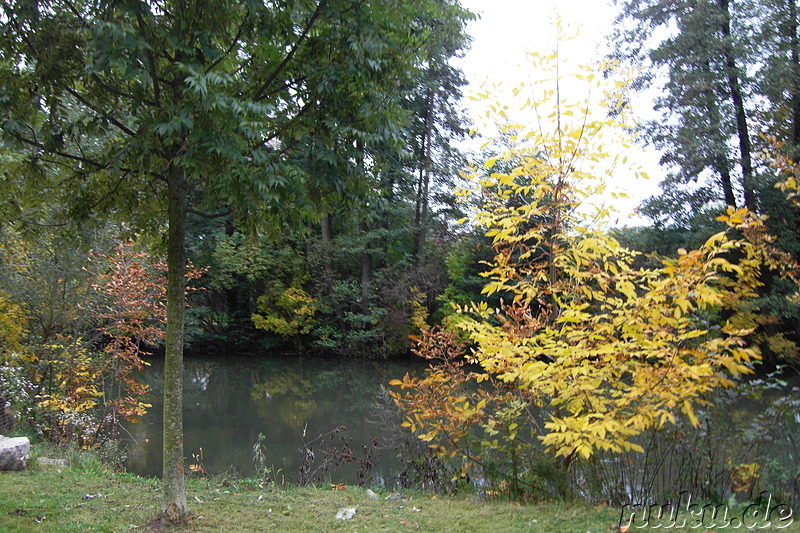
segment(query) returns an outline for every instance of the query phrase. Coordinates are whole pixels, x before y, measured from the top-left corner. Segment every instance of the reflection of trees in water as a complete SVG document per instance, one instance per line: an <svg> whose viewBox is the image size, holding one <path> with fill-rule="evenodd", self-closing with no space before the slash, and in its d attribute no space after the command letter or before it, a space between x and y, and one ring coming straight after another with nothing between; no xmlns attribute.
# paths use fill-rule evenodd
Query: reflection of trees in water
<svg viewBox="0 0 800 533"><path fill-rule="evenodd" d="M186 376L190 383L198 387L202 391L206 391L208 387L211 376L218 365L216 363L209 361L196 360L192 361L186 361Z"/></svg>
<svg viewBox="0 0 800 533"><path fill-rule="evenodd" d="M255 405L259 417L270 424L280 423L299 434L309 422L309 431L313 421L318 422L314 431L327 432L341 425L347 420L365 421L376 409L376 396L381 384L409 370L409 364L387 362L357 361L329 361L308 358L291 360L279 365L270 362L251 370L252 385L250 396ZM376 435L362 435L366 438Z"/></svg>
<svg viewBox="0 0 800 533"><path fill-rule="evenodd" d="M315 388L312 380L305 378L291 369L287 369L261 382L255 381L251 391L251 397L256 406L257 413L260 418L273 422L277 419L288 427L294 430L300 430L317 409L317 398L320 392Z"/></svg>
<svg viewBox="0 0 800 533"><path fill-rule="evenodd" d="M383 447L388 444L383 433L373 422L381 416L376 409L376 395L381 385L393 378L424 368L407 361L349 361L277 356L260 358L221 357L197 360L188 356L185 362L184 401L185 447L195 453L202 446L206 455L205 466L215 472L223 471L234 465L241 473L252 469L252 447L259 433L265 433L269 463L282 466L291 477L297 472L301 458L297 451L307 424L307 441L341 426L347 426L346 436L353 439L353 449L356 453L377 438ZM161 410L163 363L159 358L151 358L151 365L138 376L152 388L147 400L154 405L138 424L127 426L133 438L129 468L146 475L159 475L161 467ZM322 449L314 449L321 458Z"/></svg>

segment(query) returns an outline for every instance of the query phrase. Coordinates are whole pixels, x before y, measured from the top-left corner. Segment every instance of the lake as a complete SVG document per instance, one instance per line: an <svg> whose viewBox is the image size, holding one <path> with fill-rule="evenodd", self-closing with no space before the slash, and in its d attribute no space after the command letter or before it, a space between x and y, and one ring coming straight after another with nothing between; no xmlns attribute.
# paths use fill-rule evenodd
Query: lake
<svg viewBox="0 0 800 533"><path fill-rule="evenodd" d="M398 448L425 445L400 426L403 417L386 396L387 382L409 373L420 376L426 367L424 360L372 361L273 355L259 358L247 357L187 358L184 379L184 451L188 465L214 475L252 476L258 474L253 447L261 441L263 456L260 466L272 469L272 479L294 484L300 481L375 485L395 488L413 477L413 464L400 458ZM800 417L794 409L800 399L800 378L795 374L752 399L730 391L714 391L716 406L701 409L708 414L700 426L667 427L657 440L648 433L639 440L650 452L608 456L573 468L572 477L608 497L611 486L620 501L644 501L649 496L689 490L696 495L730 493L733 469L761 461L764 486L790 486L796 474L796 442L800 442ZM130 440L128 470L145 476L160 476L162 465L162 362L154 361L139 377L152 388L145 401L153 405L139 423L126 425ZM767 409L773 402L789 412L780 415ZM475 478L475 484L488 483L484 478ZM347 428L330 434L339 427Z"/></svg>
<svg viewBox="0 0 800 533"><path fill-rule="evenodd" d="M423 373L424 361L366 361L276 355L262 358L248 357L186 358L184 380L184 451L188 465L200 465L208 474L256 475L253 446L261 441L264 459L260 463L288 482L297 483L301 471L310 482L391 484L398 468L398 457L389 444L396 434L400 420L396 412L387 405L385 392L389 380L402 377L406 372ZM160 476L162 460L162 387L163 361L155 360L139 377L152 388L145 401L153 405L139 422L126 425L129 441L127 466L130 471L147 476ZM321 434L327 437L315 441Z"/></svg>

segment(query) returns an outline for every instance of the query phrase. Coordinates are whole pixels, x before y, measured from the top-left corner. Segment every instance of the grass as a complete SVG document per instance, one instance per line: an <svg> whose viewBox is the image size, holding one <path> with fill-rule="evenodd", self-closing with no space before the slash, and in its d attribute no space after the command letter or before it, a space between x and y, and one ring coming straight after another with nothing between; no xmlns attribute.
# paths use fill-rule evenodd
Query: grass
<svg viewBox="0 0 800 533"><path fill-rule="evenodd" d="M305 532L458 532L595 533L616 531L621 509L579 503L554 502L530 505L521 505L503 500L485 500L474 496L444 497L421 493L379 494L379 499L371 499L364 489L356 487L334 490L327 488L274 488L248 479L235 481L188 479L187 489L192 517L187 525L174 531L201 532L258 532L262 531ZM159 511L160 482L156 479L109 472L95 459L79 456L73 458L72 467L35 464L25 472L0 472L0 533L51 532L65 533L162 531L155 519ZM350 520L336 520L335 515L343 508L355 508L355 515ZM781 531L800 532L799 523Z"/></svg>

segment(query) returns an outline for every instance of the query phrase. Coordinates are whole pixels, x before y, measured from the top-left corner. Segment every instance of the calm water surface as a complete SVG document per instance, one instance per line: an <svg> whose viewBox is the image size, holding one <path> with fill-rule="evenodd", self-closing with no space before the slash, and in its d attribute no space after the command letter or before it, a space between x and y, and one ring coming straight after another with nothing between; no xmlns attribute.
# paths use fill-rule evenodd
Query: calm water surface
<svg viewBox="0 0 800 533"><path fill-rule="evenodd" d="M393 427L380 392L390 379L402 377L406 372L421 373L424 368L423 362L411 361L398 362L335 360L293 356L272 356L267 358L222 357L211 359L187 358L184 383L184 451L188 464L202 464L209 474L219 474L228 471L247 476L257 474L252 452L259 435L263 434L267 463L283 473L288 482L296 482L303 457L303 444L342 426L346 427L344 434L356 460L344 467L317 472L325 481L354 483L358 481L359 461L365 458L363 445L370 451L370 462L376 464L371 473L371 483L392 485L397 460L387 440L392 436L386 425ZM162 361L155 361L139 378L152 387L145 401L153 405L139 422L127 426L131 438L128 469L141 475L160 476L162 457ZM345 442L338 434L310 446L315 455L315 468L321 463L325 451L335 447L341 449ZM193 459L202 449L202 461ZM377 448L371 444L377 438Z"/></svg>

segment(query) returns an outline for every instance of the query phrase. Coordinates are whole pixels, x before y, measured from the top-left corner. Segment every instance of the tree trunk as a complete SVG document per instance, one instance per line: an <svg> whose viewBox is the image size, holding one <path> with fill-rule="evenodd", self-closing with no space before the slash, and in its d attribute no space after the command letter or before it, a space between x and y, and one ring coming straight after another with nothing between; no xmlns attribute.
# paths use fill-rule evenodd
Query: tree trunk
<svg viewBox="0 0 800 533"><path fill-rule="evenodd" d="M324 281L323 285L325 293L329 296L337 323L341 331L345 332L344 313L342 307L334 294L335 274L332 251L332 218L330 213L325 213L322 217L320 222L321 228L322 248L324 267Z"/></svg>
<svg viewBox="0 0 800 533"><path fill-rule="evenodd" d="M362 253L361 278L361 309L363 314L367 315L369 312L369 307L371 295L372 261L372 256L370 252L369 229L366 222L361 222L361 229L364 241L364 250Z"/></svg>
<svg viewBox="0 0 800 533"><path fill-rule="evenodd" d="M730 169L730 163L728 156L727 150L724 143L720 142L716 147L718 151L714 159L713 168L718 174L726 205L736 208L737 204ZM707 102L706 106L711 117L712 124L714 124L720 133L720 137L723 137L722 131L724 131L721 114L712 90L707 93L703 95ZM703 65L710 74L711 67L707 59Z"/></svg>
<svg viewBox="0 0 800 533"><path fill-rule="evenodd" d="M789 21L787 25L787 31L790 45L791 79L792 134L791 141L790 157L795 162L800 161L800 39L798 36L798 15L797 11L796 0L788 0L788 13Z"/></svg>
<svg viewBox="0 0 800 533"><path fill-rule="evenodd" d="M362 252L361 271L361 313L368 316L370 310L369 307L371 295L372 261L371 246L368 219L370 206L368 202L364 207L364 212L361 218L360 227L364 248ZM362 141L357 140L355 144L358 154L358 168L365 182L368 182L365 160L366 149Z"/></svg>
<svg viewBox="0 0 800 533"><path fill-rule="evenodd" d="M420 175L418 185L416 213L416 230L414 252L414 265L419 266L424 262L425 248L425 243L427 235L427 218L429 203L429 192L432 157L433 131L435 107L435 96L434 89L430 88L428 94L425 134L423 139L424 155L423 165L420 170Z"/></svg>
<svg viewBox="0 0 800 533"><path fill-rule="evenodd" d="M735 208L737 205L734 191L732 185L732 181L727 158L724 154L718 157L718 162L715 167L719 175L724 197L725 199L726 205Z"/></svg>
<svg viewBox="0 0 800 533"><path fill-rule="evenodd" d="M753 187L753 174L751 156L751 144L748 130L746 113L744 107L739 75L733 51L733 46L731 42L730 11L730 0L719 0L719 6L723 12L722 36L725 44L724 49L724 57L729 90L735 114L742 172L742 183L745 207L752 212L756 213L756 205Z"/></svg>
<svg viewBox="0 0 800 533"><path fill-rule="evenodd" d="M333 278L334 272L332 254L332 226L331 215L325 212L320 221L324 268L325 270L325 288L327 292L330 292L333 284Z"/></svg>
<svg viewBox="0 0 800 533"><path fill-rule="evenodd" d="M186 518L187 510L184 471L182 390L183 382L183 358L185 291L185 271L186 259L185 252L187 185L185 177L185 169L173 163L168 171L168 205L167 290L167 317L165 351L163 416L163 497L161 511L162 517L173 523L180 523Z"/></svg>
<svg viewBox="0 0 800 533"><path fill-rule="evenodd" d="M224 290L226 301L228 315L235 318L238 314L239 304L238 291L236 287L229 287ZM231 237L235 234L236 228L232 218L225 219L224 228L226 237Z"/></svg>

